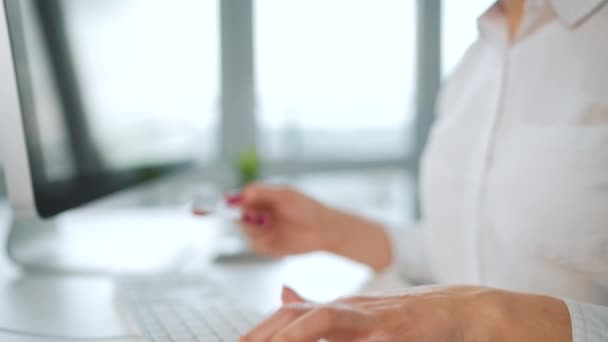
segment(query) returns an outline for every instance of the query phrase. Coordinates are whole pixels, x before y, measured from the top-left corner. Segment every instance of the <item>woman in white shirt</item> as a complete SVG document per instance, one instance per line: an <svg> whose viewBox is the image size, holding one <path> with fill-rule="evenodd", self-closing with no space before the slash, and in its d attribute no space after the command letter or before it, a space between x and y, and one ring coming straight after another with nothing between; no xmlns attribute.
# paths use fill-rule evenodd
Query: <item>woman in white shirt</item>
<svg viewBox="0 0 608 342"><path fill-rule="evenodd" d="M276 256L325 250L362 262L379 271L395 265L407 276L447 284L471 284L475 286L435 287L384 296L348 298L322 305L307 302L289 289L283 290L284 307L244 337L244 341L316 341L321 338L336 341L378 340L387 341L496 341L608 341L608 139L608 0L500 0L479 19L480 38L473 44L439 96L438 117L422 160L421 183L423 218L419 226L408 229L390 228L328 207L287 188L253 185L228 201L244 209L245 230L254 249L260 254Z"/></svg>

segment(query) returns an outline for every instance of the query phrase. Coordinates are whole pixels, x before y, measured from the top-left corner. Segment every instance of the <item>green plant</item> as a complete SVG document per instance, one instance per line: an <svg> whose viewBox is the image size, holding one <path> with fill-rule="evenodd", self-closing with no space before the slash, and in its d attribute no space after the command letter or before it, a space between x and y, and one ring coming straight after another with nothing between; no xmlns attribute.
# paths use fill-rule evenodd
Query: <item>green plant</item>
<svg viewBox="0 0 608 342"><path fill-rule="evenodd" d="M254 181L258 179L260 175L261 163L258 153L255 149L252 148L242 151L239 155L236 162L236 167L238 174L240 186L243 186Z"/></svg>

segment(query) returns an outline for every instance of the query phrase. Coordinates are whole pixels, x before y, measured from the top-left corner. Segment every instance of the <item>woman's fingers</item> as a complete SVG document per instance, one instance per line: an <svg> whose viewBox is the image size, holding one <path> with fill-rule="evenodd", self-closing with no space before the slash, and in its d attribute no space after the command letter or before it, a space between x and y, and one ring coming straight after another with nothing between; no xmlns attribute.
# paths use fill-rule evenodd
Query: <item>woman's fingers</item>
<svg viewBox="0 0 608 342"><path fill-rule="evenodd" d="M241 219L242 223L250 227L256 228L261 227L266 228L270 227L273 221L270 213L266 211L250 209L243 210L243 213Z"/></svg>
<svg viewBox="0 0 608 342"><path fill-rule="evenodd" d="M303 342L316 341L323 338L333 338L337 340L349 341L365 335L365 327L369 325L364 316L347 306L338 303L319 306L305 299L289 287L284 286L281 296L284 306L275 314L263 322L240 340L243 341L268 341L279 342L286 341Z"/></svg>
<svg viewBox="0 0 608 342"><path fill-rule="evenodd" d="M239 340L242 342L265 342L270 341L279 330L301 316L314 309L315 305L307 302L301 302L299 303L294 303L284 306L271 316L265 320L250 332Z"/></svg>
<svg viewBox="0 0 608 342"><path fill-rule="evenodd" d="M271 220L268 218L260 219L260 217L269 217L269 215L256 211L248 211L244 212L241 222L242 230L247 237L251 249L257 254L272 257L276 257L280 256L276 250L276 233L270 225Z"/></svg>
<svg viewBox="0 0 608 342"><path fill-rule="evenodd" d="M357 337L366 325L363 317L354 311L334 305L319 306L294 319L288 324L281 327L270 340L272 342L281 342L285 341L296 342L304 342L317 341L324 338L331 338L335 336L342 340L349 341Z"/></svg>
<svg viewBox="0 0 608 342"><path fill-rule="evenodd" d="M286 286L283 286L281 297L283 304L287 304L301 302L307 302L307 301L292 289Z"/></svg>
<svg viewBox="0 0 608 342"><path fill-rule="evenodd" d="M226 194L225 196L225 200L228 205L233 206L237 206L242 203L243 197L243 196L241 192L237 192L235 193Z"/></svg>

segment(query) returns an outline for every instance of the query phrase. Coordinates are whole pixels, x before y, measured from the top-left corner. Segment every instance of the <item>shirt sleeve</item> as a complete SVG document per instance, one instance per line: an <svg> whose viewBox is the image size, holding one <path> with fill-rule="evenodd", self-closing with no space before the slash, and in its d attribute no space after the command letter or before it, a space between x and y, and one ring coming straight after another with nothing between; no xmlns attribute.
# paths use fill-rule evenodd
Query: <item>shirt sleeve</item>
<svg viewBox="0 0 608 342"><path fill-rule="evenodd" d="M583 303L567 299L564 300L568 308L570 314L572 325L573 342L593 342L608 341L608 307Z"/></svg>
<svg viewBox="0 0 608 342"><path fill-rule="evenodd" d="M392 268L397 270L399 274L405 278L410 283L415 285L428 284L434 282L427 255L424 233L423 229L418 225L413 224L409 225L385 225L385 230L391 241L392 251L394 258Z"/></svg>

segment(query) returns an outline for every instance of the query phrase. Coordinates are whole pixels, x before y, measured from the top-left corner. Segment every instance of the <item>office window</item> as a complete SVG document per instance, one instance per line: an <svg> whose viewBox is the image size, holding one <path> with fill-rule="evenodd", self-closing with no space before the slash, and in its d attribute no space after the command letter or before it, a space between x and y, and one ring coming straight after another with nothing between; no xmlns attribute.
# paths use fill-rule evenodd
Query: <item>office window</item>
<svg viewBox="0 0 608 342"><path fill-rule="evenodd" d="M452 0L444 0L442 5L442 74L444 78L448 76L461 59L466 50L478 37L478 31L477 20L479 16L495 2L495 0L472 0L468 1Z"/></svg>
<svg viewBox="0 0 608 342"><path fill-rule="evenodd" d="M255 29L255 50L258 104L259 146L265 158L271 160L297 160L320 161L404 159L410 152L410 124L413 118L412 101L415 54L415 1L391 0L257 0L254 7Z"/></svg>
<svg viewBox="0 0 608 342"><path fill-rule="evenodd" d="M349 170L337 172L328 172L298 175L288 180L298 189L318 199L324 203L337 208L387 222L404 222L413 217L413 197L409 195L413 190L412 179L404 172L390 168L381 168L373 170Z"/></svg>
<svg viewBox="0 0 608 342"><path fill-rule="evenodd" d="M64 0L65 23L77 73L80 82L87 114L87 122L94 140L107 164L119 168L166 162L170 160L211 159L217 154L218 89L219 75L218 0L176 0L97 0L93 1Z"/></svg>

